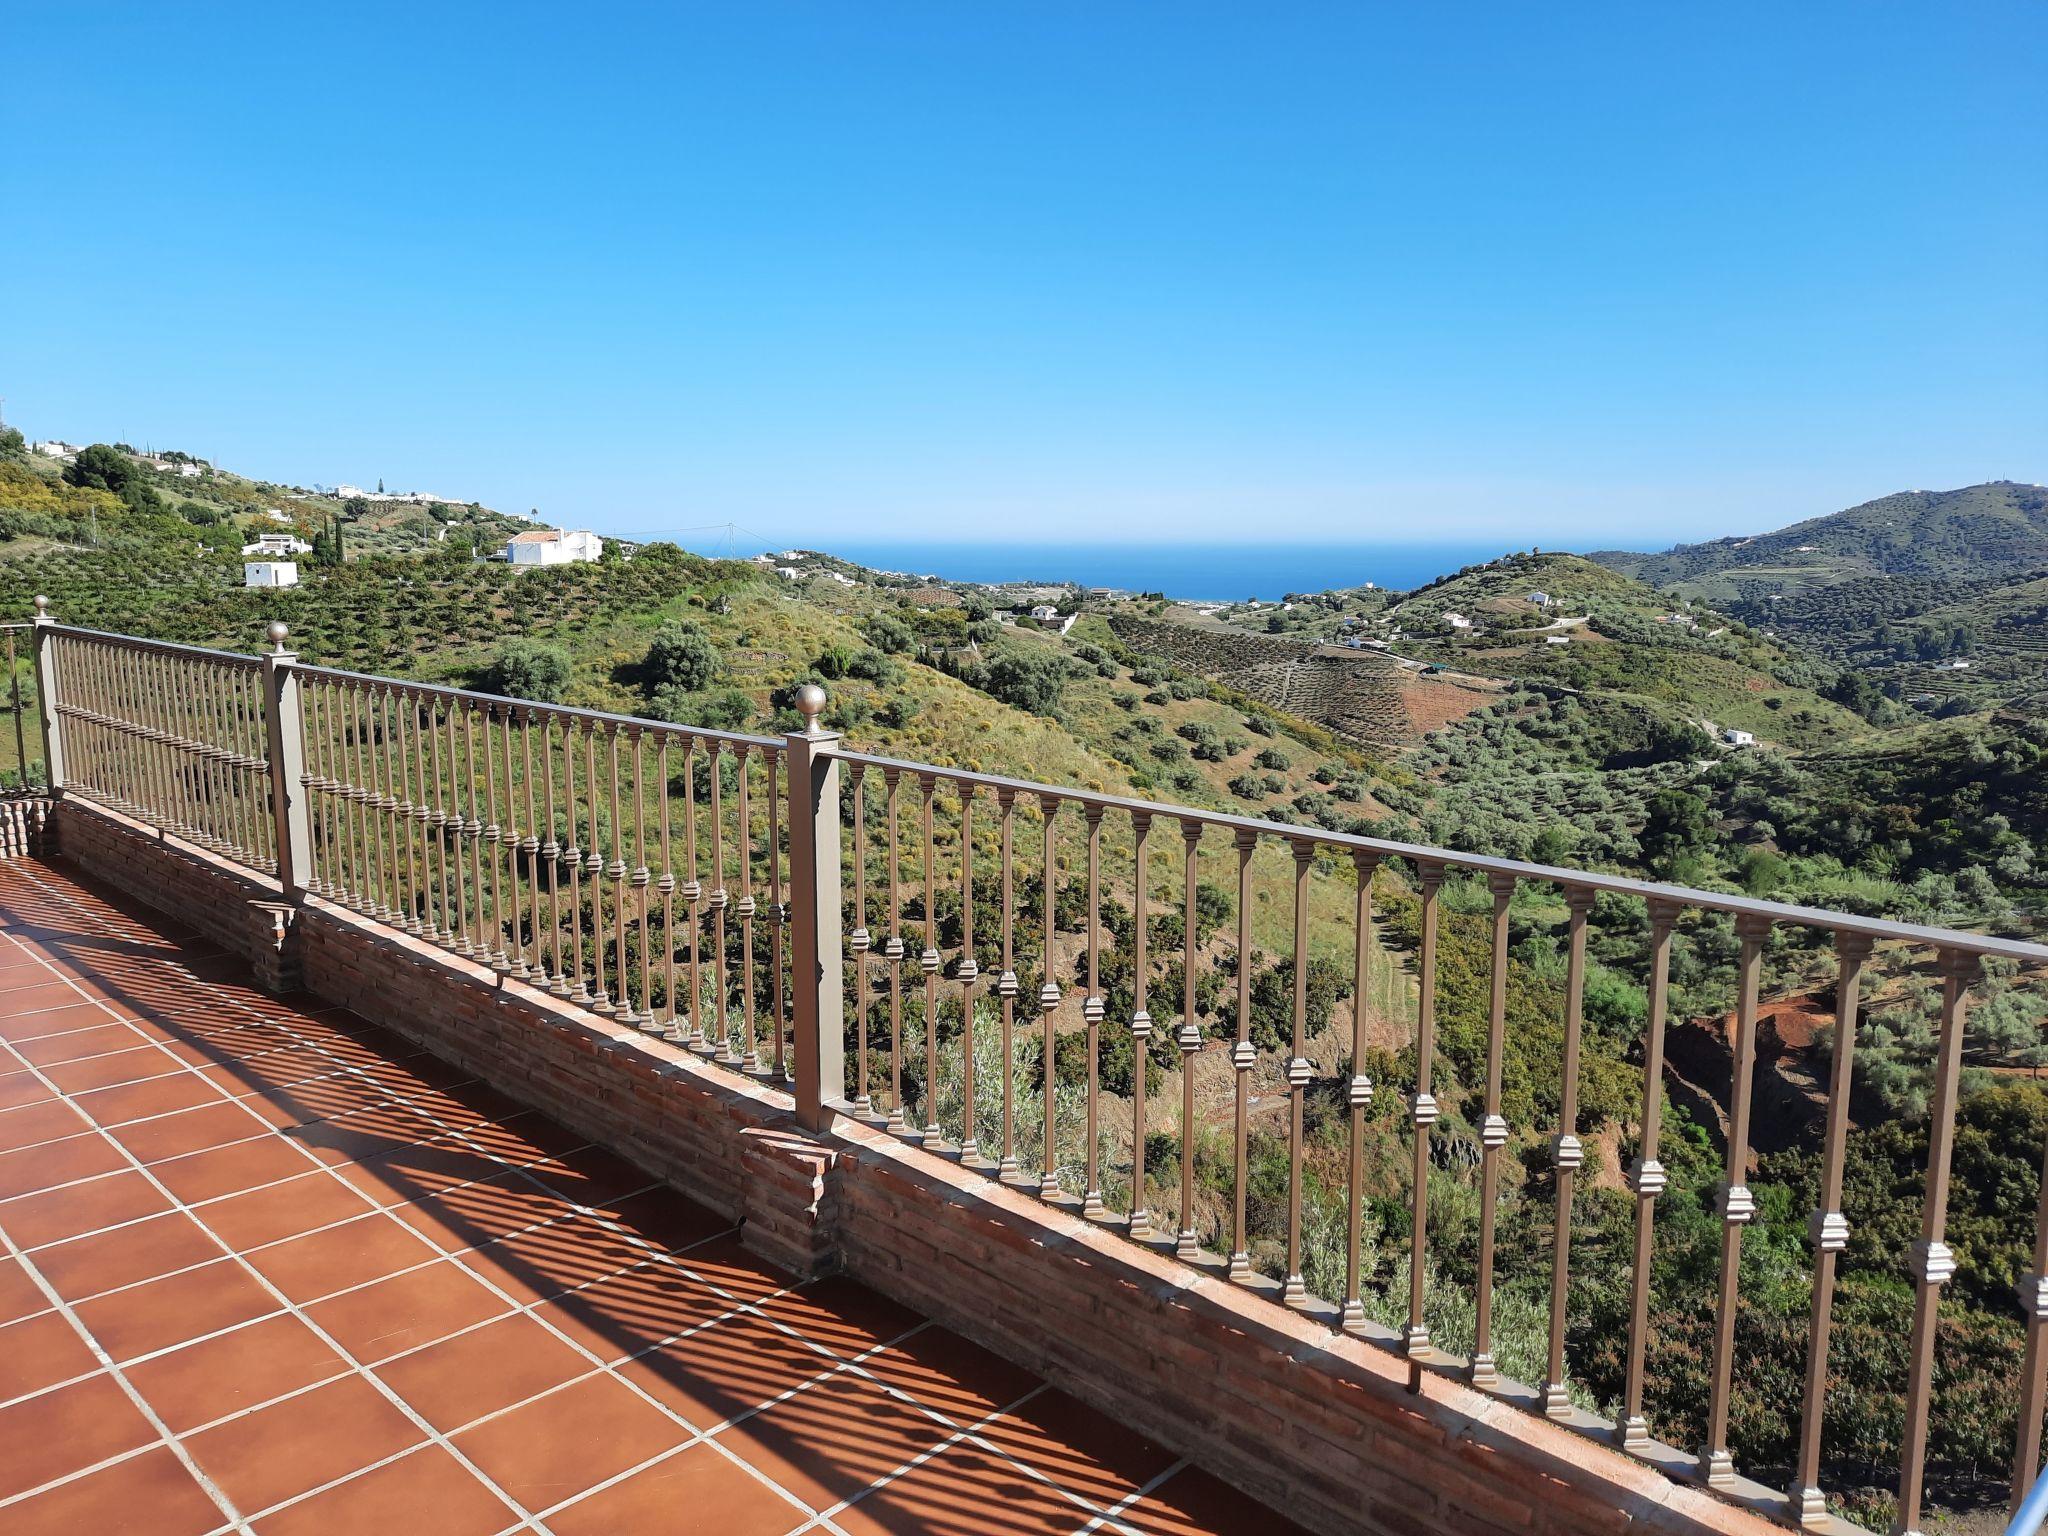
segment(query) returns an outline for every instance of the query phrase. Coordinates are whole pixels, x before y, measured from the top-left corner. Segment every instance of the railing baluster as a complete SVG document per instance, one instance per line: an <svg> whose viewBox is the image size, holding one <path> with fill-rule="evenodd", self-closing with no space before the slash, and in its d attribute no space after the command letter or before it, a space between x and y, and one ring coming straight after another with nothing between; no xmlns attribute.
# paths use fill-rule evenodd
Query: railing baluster
<svg viewBox="0 0 2048 1536"><path fill-rule="evenodd" d="M1056 1132L1057 1126L1056 1096L1057 1064L1055 1015L1062 998L1054 973L1056 936L1057 848L1057 820L1062 801L1057 796L1040 794L1043 825L1043 947L1038 1002L1042 1020L1042 1080L1043 1112L1040 1195L1048 1197L1058 1192Z"/></svg>
<svg viewBox="0 0 2048 1536"><path fill-rule="evenodd" d="M956 978L960 988L963 1127L959 1150L963 1161L972 1162L980 1159L975 1078L975 993L979 970L975 952L974 919L974 856L973 815L975 796L973 783L963 780L958 783L961 817L961 858L962 940Z"/></svg>
<svg viewBox="0 0 2048 1536"><path fill-rule="evenodd" d="M619 1022L630 1025L638 1023L632 1003L627 963L628 880L629 868L625 858L626 830L622 812L620 738L621 730L614 726L607 730L611 821L611 857L606 870L612 892L612 930L615 990L612 1013Z"/></svg>
<svg viewBox="0 0 2048 1536"><path fill-rule="evenodd" d="M444 947L459 948L461 933L459 887L451 878L451 828L458 820L449 813L454 800L449 785L450 775L444 757L444 746L452 741L452 727L444 724L448 714L443 706L430 702L425 727L429 737L432 779L432 802L430 820L433 856L437 867L436 882L442 921L437 938Z"/></svg>
<svg viewBox="0 0 2048 1536"><path fill-rule="evenodd" d="M870 1084L869 1045L869 958L873 940L867 926L867 887L869 879L867 840L866 765L857 763L851 766L849 792L854 835L853 888L855 907L855 925L847 940L855 959L854 972L856 1011L856 1086L853 1110L863 1118L874 1113Z"/></svg>
<svg viewBox="0 0 2048 1536"><path fill-rule="evenodd" d="M719 1059L731 1063L739 1060L731 1031L729 1005L727 937L727 910L731 898L725 884L724 827L722 799L723 749L714 742L708 753L710 771L711 870L713 883L707 899L713 915L713 972L715 1040Z"/></svg>
<svg viewBox="0 0 2048 1536"><path fill-rule="evenodd" d="M1365 1067L1373 937L1372 884L1379 861L1378 855L1358 850L1353 859L1355 882L1353 1017L1351 1075L1347 1088L1349 1162L1346 1207L1346 1286L1341 1313L1342 1327L1353 1333L1363 1332L1368 1322L1362 1300L1362 1233L1364 1198L1364 1118L1372 1098L1374 1084Z"/></svg>
<svg viewBox="0 0 2048 1536"><path fill-rule="evenodd" d="M1542 1394L1546 1414L1560 1418L1571 1412L1565 1356L1570 1250L1577 1170L1583 1165L1583 1147L1577 1132L1578 1081L1581 1050L1587 925L1593 903L1593 893L1578 887L1568 891L1569 935L1564 1052L1561 1067L1559 1130L1552 1143L1556 1203L1554 1221L1547 1375Z"/></svg>
<svg viewBox="0 0 2048 1536"><path fill-rule="evenodd" d="M787 950L787 932L791 914L783 896L782 798L777 787L784 773L782 753L764 750L763 757L768 795L766 848L770 882L770 928L771 1010L773 1022L772 1076L778 1084L791 1082L786 1043L789 1018L784 976ZM836 816L836 806L829 809Z"/></svg>
<svg viewBox="0 0 2048 1536"><path fill-rule="evenodd" d="M1862 967L1872 947L1861 935L1837 934L1839 976L1819 1206L1809 1220L1809 1238L1814 1247L1814 1270L1806 1371L1797 1462L1788 1492L1792 1516L1807 1528L1824 1529L1832 1522L1819 1481L1832 1303L1839 1255L1846 1248L1849 1230L1841 1205L1853 1078L1853 1061Z"/></svg>
<svg viewBox="0 0 2048 1536"><path fill-rule="evenodd" d="M735 910L740 919L741 945L742 1022L746 1050L737 1053L740 1066L750 1073L760 1069L756 998L756 961L754 920L758 910L753 891L753 834L750 791L750 752L744 745L737 749L737 823L736 854L740 895Z"/></svg>
<svg viewBox="0 0 2048 1536"><path fill-rule="evenodd" d="M485 959L494 969L509 969L503 877L507 843L507 817L500 818L511 797L508 719L502 719L497 705L486 705L481 709L485 765L485 825L480 836L489 850L490 924ZM498 765L501 754L506 764L501 796ZM495 750L493 744L494 731L502 745Z"/></svg>
<svg viewBox="0 0 2048 1536"><path fill-rule="evenodd" d="M1306 1030L1310 899L1309 884L1315 852L1314 842L1302 838L1293 843L1295 878L1293 922L1293 982L1291 1050L1285 1073L1289 1092L1289 1196L1287 1218L1284 1303L1300 1309L1310 1305L1302 1269L1302 1218L1307 1089L1312 1069L1306 1057Z"/></svg>
<svg viewBox="0 0 2048 1536"><path fill-rule="evenodd" d="M702 950L704 930L704 885L701 874L695 775L699 742L693 734L686 742L684 776L686 788L685 805L685 844L687 875L683 888L691 938L688 971L691 993L685 1041L692 1050L703 1052L709 1049L704 1023ZM716 763L714 754L711 765L715 774Z"/></svg>
<svg viewBox="0 0 2048 1536"><path fill-rule="evenodd" d="M1440 1115L1432 1090L1439 899L1445 872L1443 864L1424 861L1417 868L1420 895L1421 939L1419 955L1415 1087L1409 1104L1412 1130L1411 1203L1408 1316L1402 1332L1404 1351L1412 1361L1429 1359L1434 1351L1424 1314L1430 1151L1430 1130Z"/></svg>
<svg viewBox="0 0 2048 1536"><path fill-rule="evenodd" d="M1680 908L1653 898L1648 905L1651 946L1643 1078L1642 1128L1638 1154L1628 1171L1628 1183L1636 1199L1629 1335L1623 1410L1617 1437L1624 1448L1639 1452L1649 1449L1648 1423L1643 1408L1655 1202L1667 1186L1667 1173L1659 1160L1665 1028L1668 1005L1668 978L1673 935Z"/></svg>
<svg viewBox="0 0 2048 1536"><path fill-rule="evenodd" d="M528 890L524 905L526 932L519 943L518 962L512 973L521 979L535 981L544 976L541 955L542 899L539 857L541 845L534 778L536 765L532 728L535 712L530 706L519 710L522 781L524 791L525 831L517 847L523 862Z"/></svg>
<svg viewBox="0 0 2048 1536"><path fill-rule="evenodd" d="M1921 1235L1909 1255L1915 1291L1898 1501L1893 1526L1894 1536L1916 1536L1919 1531L1941 1291L1957 1270L1954 1255L1944 1240L1968 991L1978 977L1981 963L1979 956L1947 948L1940 953L1943 988L1934 1084L1928 1107L1928 1153Z"/></svg>
<svg viewBox="0 0 2048 1536"><path fill-rule="evenodd" d="M1100 986L1101 904L1100 890L1102 807L1090 804L1084 806L1084 823L1086 831L1087 885L1086 943L1087 993L1083 1000L1086 1062L1086 1085L1083 1212L1096 1218L1106 1215L1100 1185L1098 1118L1100 1031L1105 1012Z"/></svg>
<svg viewBox="0 0 2048 1536"><path fill-rule="evenodd" d="M1469 1375L1474 1384L1483 1388L1495 1386L1500 1378L1492 1346L1492 1315L1500 1153L1508 1138L1508 1125L1500 1113L1504 1048L1510 905L1517 885L1513 876L1495 874L1488 881L1492 899L1489 1021L1484 1115L1481 1126L1481 1214L1478 1263L1475 1290L1475 1341Z"/></svg>
<svg viewBox="0 0 2048 1536"><path fill-rule="evenodd" d="M923 861L923 946L918 960L923 979L924 1049L924 1125L920 1133L925 1144L937 1145L943 1136L937 1109L937 1017L939 974L943 960L937 948L934 811L937 783L936 775L928 774L921 776Z"/></svg>
<svg viewBox="0 0 2048 1536"><path fill-rule="evenodd" d="M670 758L671 734L665 731L659 734L657 750L657 772L660 802L659 847L661 874L657 884L662 904L662 937L665 1017L659 1032L672 1043L685 1043L677 1003L675 896L678 885L674 870L671 828Z"/></svg>
<svg viewBox="0 0 2048 1536"><path fill-rule="evenodd" d="M1203 1045L1196 1010L1197 893L1202 822L1191 818L1181 821L1184 846L1183 944L1183 985L1182 1016L1175 1040L1180 1051L1182 1090L1179 1167L1179 1204L1175 1251L1183 1259L1194 1260L1201 1250L1193 1224L1195 1140L1196 1136L1194 1062Z"/></svg>
<svg viewBox="0 0 2048 1536"><path fill-rule="evenodd" d="M1133 1003L1129 1026L1133 1044L1133 1079L1132 1098L1133 1134L1132 1188L1127 1230L1131 1237L1142 1240L1153 1236L1147 1186L1145 1131L1145 1113L1149 1087L1149 1042L1153 1023L1147 1010L1149 975L1148 938L1148 838L1152 817L1140 809L1131 813L1133 840Z"/></svg>
<svg viewBox="0 0 2048 1536"><path fill-rule="evenodd" d="M569 880L569 921L571 948L571 981L568 995L573 1000L587 1005L593 1000L585 964L584 926L582 898L584 851L579 844L577 793L575 776L579 741L576 721L564 719L563 726L564 807L567 841L563 857Z"/></svg>
<svg viewBox="0 0 2048 1536"><path fill-rule="evenodd" d="M1251 1277L1247 1229L1250 1074L1257 1058L1251 1039L1251 984L1254 957L1251 936L1252 892L1252 863L1257 844L1257 833L1239 828L1234 842L1238 858L1236 961L1237 966L1236 1035L1231 1058L1234 1074L1234 1119L1233 1194L1228 1273L1232 1280L1245 1280Z"/></svg>
<svg viewBox="0 0 2048 1536"><path fill-rule="evenodd" d="M901 775L894 769L884 770L888 841L886 922L889 934L882 952L887 963L890 1071L890 1100L886 1124L890 1132L903 1136L908 1130L903 1103L902 1013L901 1001L902 963L906 953L901 928L899 805Z"/></svg>
<svg viewBox="0 0 2048 1536"><path fill-rule="evenodd" d="M1720 1285L1717 1298L1715 1338L1711 1369L1707 1439L1699 1457L1703 1475L1712 1486L1732 1484L1735 1469L1727 1438L1731 1396L1742 1227L1755 1216L1754 1200L1746 1184L1755 1052L1755 1034L1763 950L1770 934L1769 920L1743 917L1736 924L1741 945L1736 1036L1731 1053L1733 1075L1730 1102L1727 1172L1716 1201L1723 1224Z"/></svg>
<svg viewBox="0 0 2048 1536"><path fill-rule="evenodd" d="M1021 989L1014 963L1014 829L1015 791L1003 785L997 791L1000 826L1001 971L996 985L1001 1008L1000 1043L1003 1067L1001 1143L998 1170L1000 1176L1013 1179L1021 1173L1015 1145L1015 1008Z"/></svg>
<svg viewBox="0 0 2048 1536"><path fill-rule="evenodd" d="M588 1006L598 1013L610 1013L613 999L607 987L605 967L608 940L605 923L605 831L603 827L604 791L598 768L597 745L598 728L594 723L584 730L585 793L588 806L588 843L584 858L584 872L590 898L592 939L590 946L591 977Z"/></svg>
<svg viewBox="0 0 2048 1536"><path fill-rule="evenodd" d="M649 921L652 872L647 863L644 731L636 726L631 731L635 865L630 879L637 896L637 932L640 973L640 1027L647 1032L660 1034L662 1027L652 1004L652 974L654 969Z"/></svg>
<svg viewBox="0 0 2048 1536"><path fill-rule="evenodd" d="M2040 1469L2044 1398L2048 1398L2048 1143L2044 1143L2044 1154L2037 1206L2031 1271L2020 1278L2016 1291L2026 1327L2026 1343L2021 1372L2018 1434L2011 1478L2011 1506L2016 1510L2031 1489Z"/></svg>

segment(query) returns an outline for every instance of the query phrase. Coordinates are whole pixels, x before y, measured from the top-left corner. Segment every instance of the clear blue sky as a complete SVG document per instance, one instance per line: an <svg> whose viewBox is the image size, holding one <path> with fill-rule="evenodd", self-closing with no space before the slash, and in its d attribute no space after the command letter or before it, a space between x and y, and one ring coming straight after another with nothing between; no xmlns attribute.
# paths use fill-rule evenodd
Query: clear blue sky
<svg viewBox="0 0 2048 1536"><path fill-rule="evenodd" d="M385 480L616 530L734 521L782 538L1470 537L1581 545L1760 529L1896 489L2048 475L2048 8L2040 4L1549 5L925 4L107 6L23 2L8 20L0 384L8 419L35 435L146 440L289 481Z"/></svg>

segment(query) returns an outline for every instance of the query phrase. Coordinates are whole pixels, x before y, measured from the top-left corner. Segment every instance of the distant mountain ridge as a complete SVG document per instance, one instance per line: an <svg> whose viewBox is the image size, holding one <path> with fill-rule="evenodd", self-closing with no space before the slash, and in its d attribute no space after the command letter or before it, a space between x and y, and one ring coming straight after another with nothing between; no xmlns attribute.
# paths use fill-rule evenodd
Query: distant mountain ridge
<svg viewBox="0 0 2048 1536"><path fill-rule="evenodd" d="M1905 491L1768 533L1678 546L1662 552L1595 551L1587 558L1656 586L1707 584L1712 590L1701 593L1726 599L1751 595L1741 589L1755 583L1802 587L1864 576L1978 577L2016 574L2048 565L2048 487L2012 481L1996 481L1945 491Z"/></svg>

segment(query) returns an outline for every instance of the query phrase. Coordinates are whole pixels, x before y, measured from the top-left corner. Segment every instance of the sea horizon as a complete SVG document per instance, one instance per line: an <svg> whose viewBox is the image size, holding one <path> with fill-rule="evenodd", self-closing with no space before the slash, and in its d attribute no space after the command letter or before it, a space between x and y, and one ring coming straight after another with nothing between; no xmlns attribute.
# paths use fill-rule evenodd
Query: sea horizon
<svg viewBox="0 0 2048 1536"><path fill-rule="evenodd" d="M938 576L951 581L1065 583L1138 592L1159 592L1170 598L1192 601L1276 600L1289 595L1374 584L1384 589L1411 590L1466 567L1518 550L1552 546L1512 542L1508 539L1280 544L1268 542L956 542L854 539L799 544L875 569Z"/></svg>

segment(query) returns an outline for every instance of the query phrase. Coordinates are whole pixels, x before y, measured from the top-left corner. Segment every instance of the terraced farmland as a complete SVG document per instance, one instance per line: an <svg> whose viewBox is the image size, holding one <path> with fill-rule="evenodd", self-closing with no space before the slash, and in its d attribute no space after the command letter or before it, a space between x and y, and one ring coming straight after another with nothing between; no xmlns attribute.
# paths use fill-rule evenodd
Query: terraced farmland
<svg viewBox="0 0 2048 1536"><path fill-rule="evenodd" d="M1399 748L1488 702L1490 691L1477 685L1424 676L1383 654L1334 651L1265 637L1119 615L1109 621L1118 638L1131 649L1225 683L1281 711L1315 723L1354 743L1377 748Z"/></svg>

